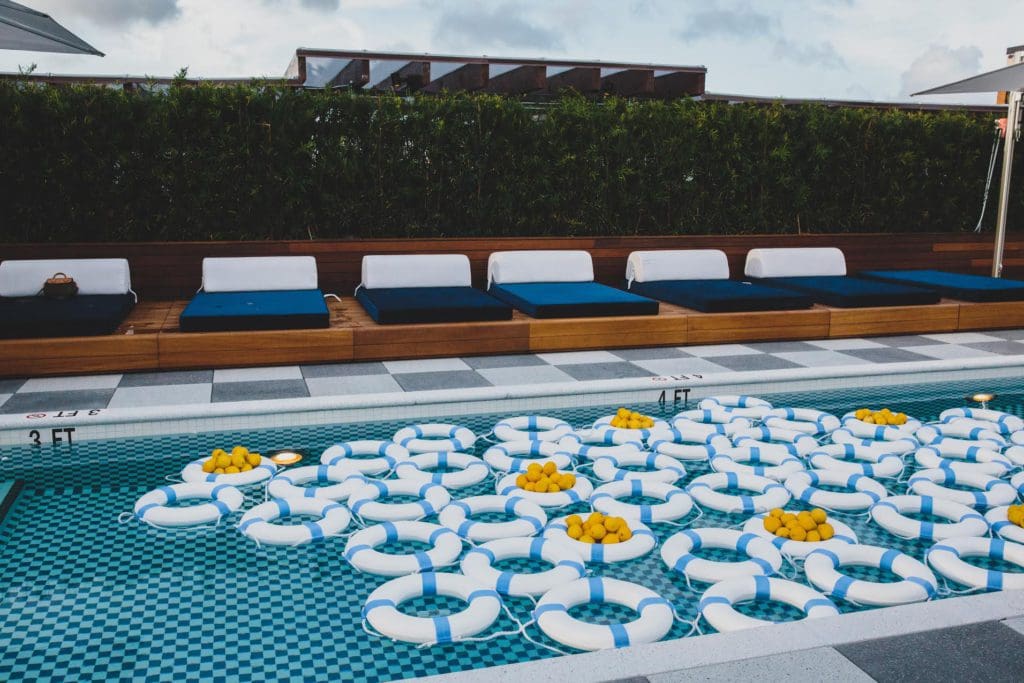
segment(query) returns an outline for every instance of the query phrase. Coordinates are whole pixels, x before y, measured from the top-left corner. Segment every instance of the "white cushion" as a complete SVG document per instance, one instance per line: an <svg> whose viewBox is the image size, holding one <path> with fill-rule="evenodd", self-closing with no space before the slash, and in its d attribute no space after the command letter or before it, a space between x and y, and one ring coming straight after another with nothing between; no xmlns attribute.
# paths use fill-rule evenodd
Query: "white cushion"
<svg viewBox="0 0 1024 683"><path fill-rule="evenodd" d="M9 297L33 296L39 294L46 280L61 271L75 280L80 294L92 295L125 294L130 292L131 286L129 265L127 259L45 259L41 260L7 260L0 264L0 296Z"/></svg>
<svg viewBox="0 0 1024 683"><path fill-rule="evenodd" d="M471 286L470 262L467 256L462 254L419 254L415 255L368 255L362 259L362 286L368 289L395 288L449 287L466 287Z"/></svg>
<svg viewBox="0 0 1024 683"><path fill-rule="evenodd" d="M594 279L593 263L589 253L581 250L532 250L495 252L490 255L488 263L488 283L504 284L517 283L567 282L588 282Z"/></svg>
<svg viewBox="0 0 1024 683"><path fill-rule="evenodd" d="M250 257L204 258L202 266L202 289L207 292L275 291L290 290L318 290L318 278L316 260L311 256L275 256L273 257Z"/></svg>
<svg viewBox="0 0 1024 683"><path fill-rule="evenodd" d="M632 252L627 259L626 278L629 282L642 282L684 280L708 280L729 278L729 266L725 252L718 250L664 250L662 251L640 251Z"/></svg>
<svg viewBox="0 0 1024 683"><path fill-rule="evenodd" d="M750 277L759 278L819 276L843 276L847 273L845 259L842 251L837 248L828 247L824 248L779 248L753 249L748 252L745 267L745 274Z"/></svg>

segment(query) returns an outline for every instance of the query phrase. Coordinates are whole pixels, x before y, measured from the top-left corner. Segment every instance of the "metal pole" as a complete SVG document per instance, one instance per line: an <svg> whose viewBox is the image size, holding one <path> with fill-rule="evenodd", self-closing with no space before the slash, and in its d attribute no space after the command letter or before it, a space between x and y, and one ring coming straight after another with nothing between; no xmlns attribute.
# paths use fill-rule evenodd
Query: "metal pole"
<svg viewBox="0 0 1024 683"><path fill-rule="evenodd" d="M1001 277L1003 266L1003 260L1007 215L1013 159L1016 134L1022 95L1021 91L1010 91L1008 95L1007 126L1004 147L1004 153L1000 189L1000 198L998 208L992 267L992 277Z"/></svg>

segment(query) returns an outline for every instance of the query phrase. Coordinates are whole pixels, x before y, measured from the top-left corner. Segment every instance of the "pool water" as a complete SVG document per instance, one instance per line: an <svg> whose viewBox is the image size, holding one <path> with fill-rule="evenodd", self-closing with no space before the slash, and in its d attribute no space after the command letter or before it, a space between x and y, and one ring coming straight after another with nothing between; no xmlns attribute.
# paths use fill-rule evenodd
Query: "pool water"
<svg viewBox="0 0 1024 683"><path fill-rule="evenodd" d="M330 444L344 440L388 438L405 423L385 422L240 433L228 432L78 443L61 449L49 446L6 448L0 454L0 481L21 480L24 486L0 524L0 680L26 678L176 680L200 678L229 681L273 679L381 681L472 669L557 656L554 652L519 635L426 648L365 635L359 612L368 594L387 579L357 572L343 560L344 537L296 548L260 548L233 529L241 512L205 530L158 530L134 521L119 523L119 514L132 510L135 500L211 448L242 444L263 452L286 447L309 453L308 465ZM811 394L758 394L779 406L813 407L839 414L865 405L893 407L924 420L935 420L941 410L963 404L963 396L983 389L999 394L991 408L1024 415L1024 381L988 379L982 387L959 383L822 391ZM683 619L693 619L703 585L688 587L684 578L663 566L658 547L645 557L624 563L588 566L592 573L637 582L670 599ZM862 543L898 548L920 559L931 543L901 540L866 520L863 514L830 514L854 528ZM581 427L613 411L615 407L540 411ZM461 608L461 604L437 597L409 601L402 608L411 614L434 615ZM741 611L760 618L788 621L800 614L778 602L743 605ZM602 623L632 617L614 606L580 606L572 615ZM452 420L484 435L504 414L462 417ZM746 517L706 512L695 526L739 526ZM668 403L635 407L656 417L669 417L685 407ZM508 599L507 605L517 619L525 622L533 605L526 599ZM452 492L455 498L494 492L492 478L474 487ZM547 567L524 559L499 563L502 569L537 571ZM851 568L850 575L871 580L893 580L873 569ZM680 529L670 524L652 524L659 543ZM688 480L710 471L705 464L685 463ZM680 638L691 632L691 624L676 622L667 639ZM504 614L488 633L517 628ZM557 646L533 626L528 637L541 644ZM410 552L423 546L412 543L384 548L388 552ZM549 513L549 517L589 510L584 504ZM263 499L262 489L248 492L246 508ZM882 479L892 493L904 493L905 485ZM730 552L706 551L704 557L730 560ZM843 613L862 608L837 600ZM480 441L475 452L482 455L488 444ZM804 507L792 501L787 510Z"/></svg>

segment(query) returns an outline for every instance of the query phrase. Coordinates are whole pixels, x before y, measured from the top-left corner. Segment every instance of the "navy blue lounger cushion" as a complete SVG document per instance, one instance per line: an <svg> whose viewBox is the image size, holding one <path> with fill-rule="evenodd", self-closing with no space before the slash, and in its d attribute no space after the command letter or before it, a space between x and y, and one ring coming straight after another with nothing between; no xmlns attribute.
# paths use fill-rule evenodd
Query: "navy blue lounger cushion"
<svg viewBox="0 0 1024 683"><path fill-rule="evenodd" d="M545 283L521 283L495 284L488 290L491 294L534 318L557 318L644 315L657 315L659 308L659 302L595 282L549 282Z"/></svg>
<svg viewBox="0 0 1024 683"><path fill-rule="evenodd" d="M865 277L896 283L922 287L936 291L945 297L975 302L1011 301L1024 299L1024 281L1003 279L976 275L955 273L935 270L887 270L883 271L867 271L860 274Z"/></svg>
<svg viewBox="0 0 1024 683"><path fill-rule="evenodd" d="M324 328L329 326L329 313L320 290L282 290L278 291L235 292L201 292L196 295L181 314L179 321L180 329L187 332L200 331L278 330L285 329Z"/></svg>
<svg viewBox="0 0 1024 683"><path fill-rule="evenodd" d="M936 292L915 287L847 276L828 275L820 276L768 278L758 281L769 285L791 289L806 293L817 303L840 308L851 308L881 306L921 305L938 303L940 297Z"/></svg>
<svg viewBox="0 0 1024 683"><path fill-rule="evenodd" d="M630 291L654 299L708 313L780 310L809 308L813 303L812 297L789 290L724 279L705 280L664 280L644 282L633 282Z"/></svg>
<svg viewBox="0 0 1024 683"><path fill-rule="evenodd" d="M481 291L469 286L435 286L368 289L360 288L355 296L367 312L376 322L383 324L491 321L512 319L512 308Z"/></svg>
<svg viewBox="0 0 1024 683"><path fill-rule="evenodd" d="M0 338L10 339L15 338L90 336L110 334L115 331L133 307L135 298L130 294L95 294L91 295L78 295L65 299L51 299L43 296L11 297L0 298Z"/></svg>

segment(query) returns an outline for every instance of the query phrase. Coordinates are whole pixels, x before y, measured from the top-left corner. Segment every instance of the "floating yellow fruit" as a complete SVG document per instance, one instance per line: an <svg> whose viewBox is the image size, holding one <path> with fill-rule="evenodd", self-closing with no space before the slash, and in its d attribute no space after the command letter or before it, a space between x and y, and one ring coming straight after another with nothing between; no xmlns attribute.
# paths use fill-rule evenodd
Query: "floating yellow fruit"
<svg viewBox="0 0 1024 683"><path fill-rule="evenodd" d="M535 471L539 473L542 472L543 468L541 464L536 462L532 462L528 465L527 472L531 472Z"/></svg>
<svg viewBox="0 0 1024 683"><path fill-rule="evenodd" d="M602 524L593 524L589 529L589 535L593 537L595 540L599 540L603 539L607 532L605 528Z"/></svg>
<svg viewBox="0 0 1024 683"><path fill-rule="evenodd" d="M609 533L610 534L605 535L601 542L604 544L614 544L619 543L620 540L618 535Z"/></svg>
<svg viewBox="0 0 1024 683"><path fill-rule="evenodd" d="M577 524L571 524L567 530L567 535L571 538L576 539L580 539L583 535L583 531L581 525Z"/></svg>
<svg viewBox="0 0 1024 683"><path fill-rule="evenodd" d="M231 464L236 467L239 468L246 464L246 455L239 453L233 453L231 456Z"/></svg>
<svg viewBox="0 0 1024 683"><path fill-rule="evenodd" d="M799 519L799 524L802 529L806 532L813 530L817 528L817 524L810 515Z"/></svg>
<svg viewBox="0 0 1024 683"><path fill-rule="evenodd" d="M796 521L796 515L789 513L783 513L780 518L780 520L784 525L788 525L792 521Z"/></svg>
<svg viewBox="0 0 1024 683"><path fill-rule="evenodd" d="M226 471L222 468L219 467L214 470L214 474L224 474L225 472Z"/></svg>
<svg viewBox="0 0 1024 683"><path fill-rule="evenodd" d="M563 473L560 480L563 491L571 489L575 486L576 482L576 478L574 474L568 473Z"/></svg>
<svg viewBox="0 0 1024 683"><path fill-rule="evenodd" d="M624 522L620 527L616 535L617 535L621 543L629 540L633 536L632 531Z"/></svg>
<svg viewBox="0 0 1024 683"><path fill-rule="evenodd" d="M566 522L568 526L582 526L583 522L581 516L577 514L574 514L567 517Z"/></svg>
<svg viewBox="0 0 1024 683"><path fill-rule="evenodd" d="M520 488L525 488L526 483L529 483L529 479L527 478L526 474L520 474L516 479L516 485Z"/></svg>
<svg viewBox="0 0 1024 683"><path fill-rule="evenodd" d="M823 523L818 526L817 531L821 538L821 540L826 541L830 539L834 536L834 530L830 523Z"/></svg>
<svg viewBox="0 0 1024 683"><path fill-rule="evenodd" d="M1024 505L1010 505L1007 511L1007 519L1012 523L1019 526L1024 526Z"/></svg>
<svg viewBox="0 0 1024 683"><path fill-rule="evenodd" d="M218 456L216 464L218 468L226 468L232 464L232 459L230 455L225 453Z"/></svg>
<svg viewBox="0 0 1024 683"><path fill-rule="evenodd" d="M216 448L211 451L211 457L218 457L222 455L226 455L227 453L223 449L219 448Z"/></svg>
<svg viewBox="0 0 1024 683"><path fill-rule="evenodd" d="M622 523L620 519L613 517L607 517L604 523L604 526L607 531L611 533L616 532L620 528Z"/></svg>
<svg viewBox="0 0 1024 683"><path fill-rule="evenodd" d="M774 532L776 536L783 538L789 538L791 531L788 527L782 527Z"/></svg>
<svg viewBox="0 0 1024 683"><path fill-rule="evenodd" d="M599 512L595 511L591 512L586 521L587 523L594 524L601 524L604 519L604 515Z"/></svg>
<svg viewBox="0 0 1024 683"><path fill-rule="evenodd" d="M251 452L246 457L247 463L253 467L259 466L261 462L261 456L259 453Z"/></svg>
<svg viewBox="0 0 1024 683"><path fill-rule="evenodd" d="M769 516L764 519L764 527L769 533L774 533L782 527L781 523L777 517Z"/></svg>
<svg viewBox="0 0 1024 683"><path fill-rule="evenodd" d="M817 524L823 523L827 520L827 515L825 511L819 508L816 508L811 510L810 514L813 520Z"/></svg>
<svg viewBox="0 0 1024 683"><path fill-rule="evenodd" d="M781 519L785 511L781 508L774 508L769 511L769 516L772 517Z"/></svg>
<svg viewBox="0 0 1024 683"><path fill-rule="evenodd" d="M595 543L595 539L592 537L588 535L583 535L578 539L580 542L592 544Z"/></svg>
<svg viewBox="0 0 1024 683"><path fill-rule="evenodd" d="M808 542L817 542L821 540L819 532L816 529L814 530L807 531L805 540Z"/></svg>
<svg viewBox="0 0 1024 683"><path fill-rule="evenodd" d="M232 474L239 473L241 470L237 467L233 465L232 465L225 468L224 469L225 474Z"/></svg>
<svg viewBox="0 0 1024 683"><path fill-rule="evenodd" d="M203 472L208 473L212 473L216 468L216 462L215 458L211 457L203 463L202 468Z"/></svg>
<svg viewBox="0 0 1024 683"><path fill-rule="evenodd" d="M242 472L249 471L250 471L254 468L248 463L244 463L246 464L242 465L241 470Z"/></svg>
<svg viewBox="0 0 1024 683"><path fill-rule="evenodd" d="M542 475L539 467L536 469L531 469L527 471L526 476L527 480L531 482L535 482L539 481Z"/></svg>
<svg viewBox="0 0 1024 683"><path fill-rule="evenodd" d="M247 448L243 446L236 446L232 449L231 454L233 456L237 454L245 457L249 452Z"/></svg>
<svg viewBox="0 0 1024 683"><path fill-rule="evenodd" d="M553 461L549 461L542 466L544 474L550 475L556 472L556 465Z"/></svg>
<svg viewBox="0 0 1024 683"><path fill-rule="evenodd" d="M573 488L576 482L575 474L569 473L562 473L557 470L557 466L552 460L545 463L530 463L525 473L519 474L516 478L516 486L524 490L545 493L555 493Z"/></svg>
<svg viewBox="0 0 1024 683"><path fill-rule="evenodd" d="M806 530L802 527L798 527L790 530L790 539L797 541L806 541Z"/></svg>

